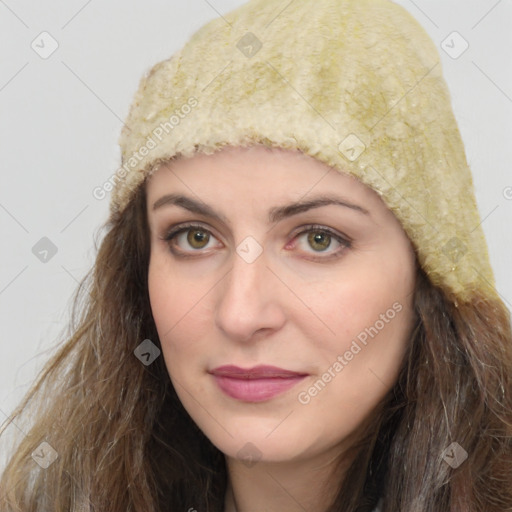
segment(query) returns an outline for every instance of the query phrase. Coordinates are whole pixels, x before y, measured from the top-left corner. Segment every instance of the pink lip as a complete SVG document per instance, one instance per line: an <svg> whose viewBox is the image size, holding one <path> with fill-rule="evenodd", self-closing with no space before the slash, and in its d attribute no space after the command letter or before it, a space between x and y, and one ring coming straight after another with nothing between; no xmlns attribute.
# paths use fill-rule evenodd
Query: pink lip
<svg viewBox="0 0 512 512"><path fill-rule="evenodd" d="M295 372L272 366L264 365L257 366L249 369L245 369L231 365L226 365L216 368L210 372L214 377L219 387L224 393L233 398L244 401L253 402L262 402L284 392L294 386L300 381L305 378L307 374Z"/></svg>

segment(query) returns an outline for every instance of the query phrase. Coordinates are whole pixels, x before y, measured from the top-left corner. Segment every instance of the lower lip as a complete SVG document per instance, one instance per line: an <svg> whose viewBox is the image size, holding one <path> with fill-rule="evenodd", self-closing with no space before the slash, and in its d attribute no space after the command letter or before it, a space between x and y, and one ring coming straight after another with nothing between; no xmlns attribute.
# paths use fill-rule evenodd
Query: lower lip
<svg viewBox="0 0 512 512"><path fill-rule="evenodd" d="M288 390L304 379L306 376L300 376L284 378L240 379L214 375L215 380L220 388L226 395L239 400L250 402L260 402L268 400Z"/></svg>

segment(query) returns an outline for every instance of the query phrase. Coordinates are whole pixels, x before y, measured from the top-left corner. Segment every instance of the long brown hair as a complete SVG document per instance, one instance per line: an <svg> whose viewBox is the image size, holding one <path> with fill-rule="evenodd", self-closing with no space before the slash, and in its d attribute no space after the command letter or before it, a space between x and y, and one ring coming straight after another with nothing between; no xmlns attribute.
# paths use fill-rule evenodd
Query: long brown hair
<svg viewBox="0 0 512 512"><path fill-rule="evenodd" d="M106 512L163 512L168 510L223 512L227 475L224 456L197 427L179 401L168 375L162 356L146 367L133 353L145 338L160 346L149 302L147 280L150 245L146 213L145 186L141 186L122 215L113 215L105 225L106 230L93 268L84 278L74 296L70 326L60 350L49 361L17 409L0 430L4 438L11 424L28 433L16 445L0 480L0 511L5 512ZM380 497L384 498L382 512L501 512L512 509L512 337L509 312L501 301L481 296L475 291L471 300L462 304L432 285L419 268L414 302L418 320L398 380L373 417L357 449L358 454L339 486L338 496L327 512L370 512ZM31 456L45 440L59 455L45 470ZM448 463L453 455L453 443L468 456L458 467Z"/></svg>

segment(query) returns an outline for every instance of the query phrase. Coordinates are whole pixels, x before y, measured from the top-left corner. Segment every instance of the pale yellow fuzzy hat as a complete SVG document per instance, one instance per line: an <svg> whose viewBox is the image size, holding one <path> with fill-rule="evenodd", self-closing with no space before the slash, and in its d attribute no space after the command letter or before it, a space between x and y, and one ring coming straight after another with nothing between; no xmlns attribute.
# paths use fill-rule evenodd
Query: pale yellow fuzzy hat
<svg viewBox="0 0 512 512"><path fill-rule="evenodd" d="M419 262L432 282L457 299L464 300L476 290L495 297L494 280L474 194L472 179L442 72L438 51L422 27L403 8L387 0L296 0L288 4L279 0L254 0L202 27L176 55L155 65L142 79L120 138L122 158L111 200L111 214L122 213L136 189L160 162L179 156L192 156L196 151L210 154L225 146L263 144L273 147L297 149L339 170L355 176L378 193L400 221L417 250Z"/></svg>

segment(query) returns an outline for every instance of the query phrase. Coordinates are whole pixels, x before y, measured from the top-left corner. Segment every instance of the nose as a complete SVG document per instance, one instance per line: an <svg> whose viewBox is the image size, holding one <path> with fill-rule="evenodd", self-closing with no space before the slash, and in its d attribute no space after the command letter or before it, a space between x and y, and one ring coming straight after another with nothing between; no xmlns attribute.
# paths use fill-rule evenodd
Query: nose
<svg viewBox="0 0 512 512"><path fill-rule="evenodd" d="M237 254L234 254L232 268L217 288L218 295L215 319L217 327L228 337L236 341L249 341L257 335L274 332L282 327L286 320L285 309L278 288L282 285L272 270L268 267L264 252L254 261L249 263Z"/></svg>

